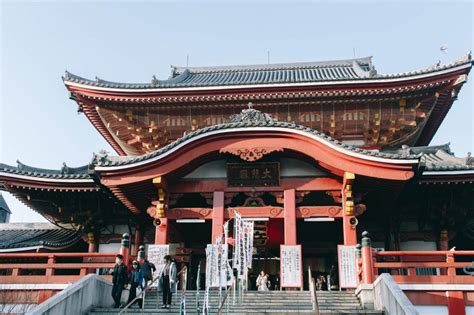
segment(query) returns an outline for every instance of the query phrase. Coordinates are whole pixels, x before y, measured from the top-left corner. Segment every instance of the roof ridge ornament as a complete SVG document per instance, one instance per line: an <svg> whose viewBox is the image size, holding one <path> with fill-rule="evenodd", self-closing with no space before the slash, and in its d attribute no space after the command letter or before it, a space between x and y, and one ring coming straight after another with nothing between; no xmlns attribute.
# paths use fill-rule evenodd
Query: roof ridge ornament
<svg viewBox="0 0 474 315"><path fill-rule="evenodd" d="M238 114L231 115L229 118L229 123L241 123L245 122L250 123L272 123L277 121L268 114L262 112L253 108L253 104L254 103L250 102L247 104L248 108L249 109L244 109Z"/></svg>

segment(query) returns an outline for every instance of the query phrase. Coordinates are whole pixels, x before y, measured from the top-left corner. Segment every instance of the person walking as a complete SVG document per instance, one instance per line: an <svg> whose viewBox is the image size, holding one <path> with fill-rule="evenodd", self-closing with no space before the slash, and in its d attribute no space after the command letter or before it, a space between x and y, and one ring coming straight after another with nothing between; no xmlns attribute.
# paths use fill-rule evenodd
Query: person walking
<svg viewBox="0 0 474 315"><path fill-rule="evenodd" d="M146 288L153 279L153 274L156 270L156 268L154 264L150 262L145 258L141 266L141 270L143 271L143 276L145 280L145 286Z"/></svg>
<svg viewBox="0 0 474 315"><path fill-rule="evenodd" d="M126 287L128 280L127 269L123 261L123 257L120 253L116 255L114 270L112 272L112 281L113 285L112 290L112 297L115 303L113 308L119 308L121 305L121 298L123 289Z"/></svg>
<svg viewBox="0 0 474 315"><path fill-rule="evenodd" d="M163 302L162 309L166 308L169 309L171 305L172 299L172 294L177 292L177 270L176 263L172 259L170 255L166 255L164 258L164 266L161 271L159 282L158 291L162 291Z"/></svg>
<svg viewBox="0 0 474 315"><path fill-rule="evenodd" d="M269 287L272 285L270 283L268 274L265 273L262 269L256 281L256 285L258 289L258 291L265 291L263 292L269 291Z"/></svg>
<svg viewBox="0 0 474 315"><path fill-rule="evenodd" d="M136 260L135 259L132 263L132 267L130 279L131 286L130 288L129 297L127 303L127 305L133 301L138 295L140 295L144 288L145 284L143 272L140 266ZM140 298L129 307L133 306L133 304L138 303L139 308L142 308L142 304L143 298Z"/></svg>

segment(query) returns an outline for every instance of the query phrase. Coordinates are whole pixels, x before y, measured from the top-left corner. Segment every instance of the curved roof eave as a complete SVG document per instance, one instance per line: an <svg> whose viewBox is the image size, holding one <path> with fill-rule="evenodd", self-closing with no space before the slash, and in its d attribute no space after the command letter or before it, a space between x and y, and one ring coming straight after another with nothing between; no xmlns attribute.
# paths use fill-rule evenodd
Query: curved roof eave
<svg viewBox="0 0 474 315"><path fill-rule="evenodd" d="M223 90L246 89L277 87L291 87L334 86L352 84L394 83L426 78L440 75L464 69L470 69L473 64L470 57L466 57L460 61L457 61L446 65L427 68L417 71L387 75L377 75L370 77L351 78L351 79L344 78L333 80L327 80L303 82L263 83L222 84L222 85L215 84L211 85L201 84L184 85L172 84L168 84L161 87L150 84L106 83L102 83L108 81L94 81L86 79L67 73L66 77L63 77L64 84L69 87L81 88L95 91L145 93L158 92L202 91L213 90ZM110 85L115 87L106 87Z"/></svg>
<svg viewBox="0 0 474 315"><path fill-rule="evenodd" d="M350 156L369 161L391 164L398 164L411 165L418 164L419 160L419 155L405 155L386 153L381 153L362 149L347 145L309 128L297 125L285 123L276 122L269 126L261 126L249 124L240 127L234 123L219 125L201 129L173 142L159 150L134 158L127 157L118 161L112 161L110 160L95 167L95 171L107 171L124 170L158 161L166 157L184 147L198 140L215 135L226 133L236 133L262 131L268 132L269 131L293 133L309 137L337 151Z"/></svg>

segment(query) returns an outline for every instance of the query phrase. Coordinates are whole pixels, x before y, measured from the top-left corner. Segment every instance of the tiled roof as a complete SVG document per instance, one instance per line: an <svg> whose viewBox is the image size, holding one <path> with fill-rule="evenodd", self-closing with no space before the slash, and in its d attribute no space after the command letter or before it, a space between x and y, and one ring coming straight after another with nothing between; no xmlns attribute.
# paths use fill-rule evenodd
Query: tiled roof
<svg viewBox="0 0 474 315"><path fill-rule="evenodd" d="M1 193L0 194L0 209L2 209L11 214L11 212L8 205L5 200Z"/></svg>
<svg viewBox="0 0 474 315"><path fill-rule="evenodd" d="M343 149L369 156L381 158L398 160L415 159L419 158L421 154L411 154L404 152L396 153L380 152L372 150L365 150L336 140L325 134L304 126L286 122L280 122L273 119L267 114L254 109L244 109L241 114L231 116L229 122L218 125L214 125L199 129L176 140L164 147L150 153L135 157L129 156L114 156L112 157L106 156L96 160L97 166L118 166L132 164L150 159L161 155L171 150L181 144L195 137L208 133L219 130L233 129L254 127L292 129L306 132L307 133L316 136L325 142L334 145Z"/></svg>
<svg viewBox="0 0 474 315"><path fill-rule="evenodd" d="M0 252L28 250L41 248L52 249L59 249L71 246L77 242L80 238L80 234L73 229L57 226L47 223L11 223L7 224L0 224Z"/></svg>
<svg viewBox="0 0 474 315"><path fill-rule="evenodd" d="M437 64L433 66L416 71L384 75L377 74L370 57L342 60L314 62L256 65L209 67L172 67L172 73L170 78L166 80L159 80L154 76L150 83L122 83L109 81L98 78L91 80L67 72L63 78L65 82L81 84L97 87L107 88L130 89L175 88L184 87L231 86L240 85L280 84L295 83L305 83L329 81L396 78L430 73L444 70L466 64L471 64L471 57L468 55L460 59L444 65Z"/></svg>
<svg viewBox="0 0 474 315"><path fill-rule="evenodd" d="M425 164L424 171L451 171L474 170L474 161L469 152L468 156L463 158L454 156L449 144L434 146L412 147L404 146L400 149L391 153L406 154L421 154L421 162Z"/></svg>
<svg viewBox="0 0 474 315"><path fill-rule="evenodd" d="M0 173L8 173L17 175L21 175L44 178L59 179L91 179L88 169L88 165L83 166L75 168L69 167L64 163L60 170L55 170L38 168L29 166L17 161L17 166L11 166L6 164L0 163Z"/></svg>

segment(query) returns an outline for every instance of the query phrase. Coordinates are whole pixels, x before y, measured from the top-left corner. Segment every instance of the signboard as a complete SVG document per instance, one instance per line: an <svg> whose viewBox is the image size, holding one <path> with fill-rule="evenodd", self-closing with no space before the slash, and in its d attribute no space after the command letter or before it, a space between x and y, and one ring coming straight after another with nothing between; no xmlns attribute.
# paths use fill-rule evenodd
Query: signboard
<svg viewBox="0 0 474 315"><path fill-rule="evenodd" d="M294 288L301 288L303 284L302 263L302 250L301 245L280 245L280 265L281 283L281 287Z"/></svg>
<svg viewBox="0 0 474 315"><path fill-rule="evenodd" d="M157 272L161 272L164 266L164 257L170 253L170 246L168 245L157 245L153 244L152 246L151 243L148 247L148 261L154 264L156 268ZM153 284L156 288L157 283Z"/></svg>
<svg viewBox="0 0 474 315"><path fill-rule="evenodd" d="M227 172L228 186L233 187L238 187L245 186L249 187L268 186L279 186L280 176L280 167L278 162L273 162L259 163L254 162L252 163L227 163Z"/></svg>
<svg viewBox="0 0 474 315"><path fill-rule="evenodd" d="M338 245L339 284L339 288L357 288L357 267L356 250L356 246Z"/></svg>
<svg viewBox="0 0 474 315"><path fill-rule="evenodd" d="M219 243L221 244L208 244L206 250L206 263L209 263L210 287L216 288L221 287L226 287L227 283L227 258L228 249L227 251L228 245ZM207 265L206 268L207 271Z"/></svg>

